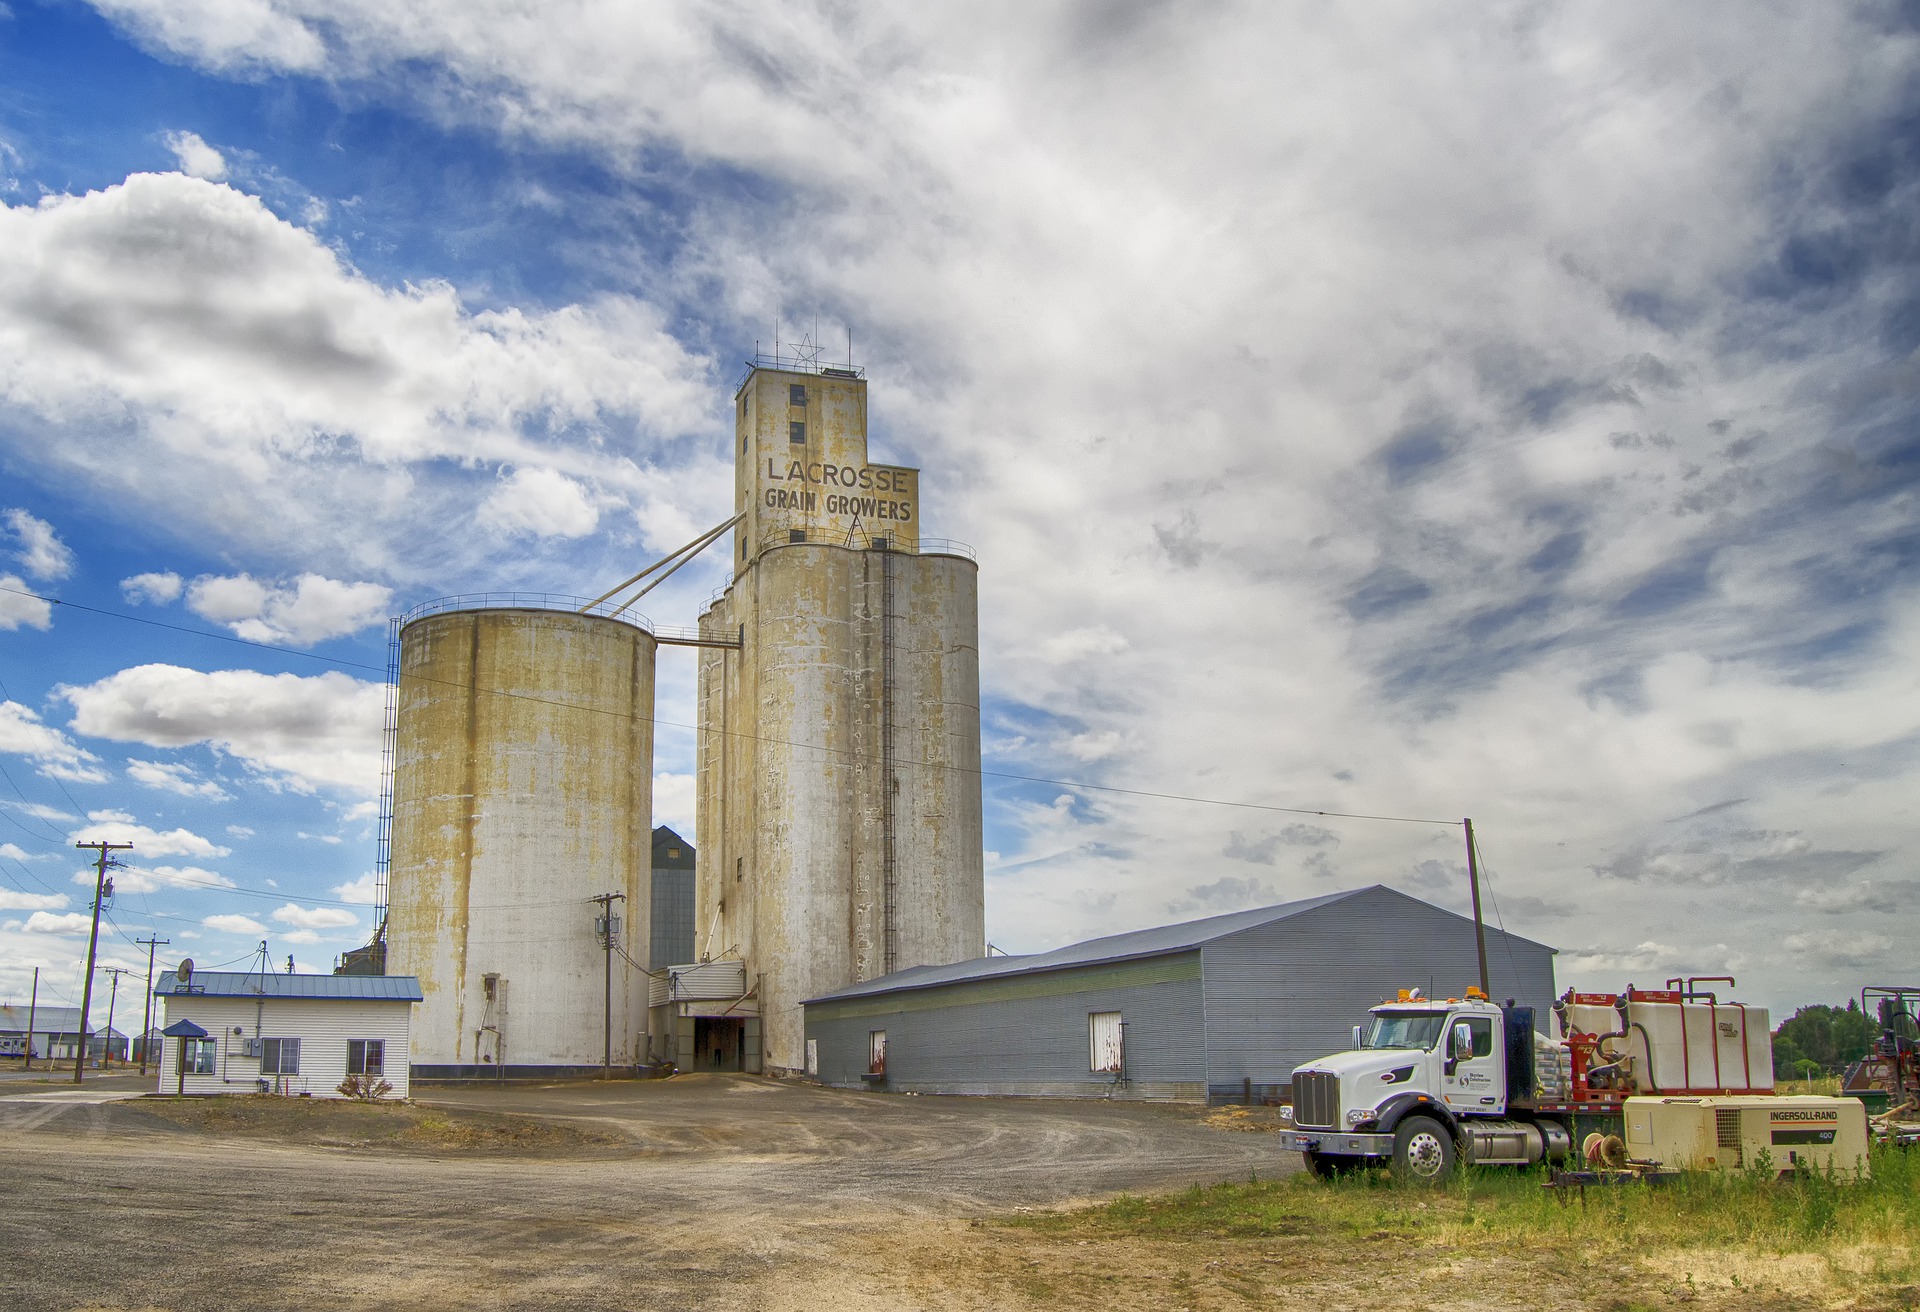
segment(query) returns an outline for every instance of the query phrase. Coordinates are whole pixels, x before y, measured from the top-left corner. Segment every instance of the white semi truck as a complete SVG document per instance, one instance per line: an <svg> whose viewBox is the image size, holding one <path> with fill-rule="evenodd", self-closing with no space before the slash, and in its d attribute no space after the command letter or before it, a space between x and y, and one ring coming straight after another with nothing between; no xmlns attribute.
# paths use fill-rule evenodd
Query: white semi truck
<svg viewBox="0 0 1920 1312"><path fill-rule="evenodd" d="M1752 1164L1763 1150L1785 1170L1832 1162L1847 1170L1866 1155L1864 1108L1853 1099L1775 1097L1768 1012L1719 998L1703 986L1731 978L1668 980L1666 990L1627 989L1623 994L1568 993L1553 1005L1555 1036L1537 1033L1532 1007L1492 1003L1478 987L1457 998L1429 999L1410 989L1370 1010L1370 1024L1355 1029L1353 1049L1310 1062L1292 1074L1291 1128L1282 1131L1282 1146L1302 1152L1309 1168L1324 1176L1379 1162L1418 1182L1441 1181L1461 1162L1522 1166L1565 1159L1579 1149L1611 1162L1722 1169Z"/></svg>

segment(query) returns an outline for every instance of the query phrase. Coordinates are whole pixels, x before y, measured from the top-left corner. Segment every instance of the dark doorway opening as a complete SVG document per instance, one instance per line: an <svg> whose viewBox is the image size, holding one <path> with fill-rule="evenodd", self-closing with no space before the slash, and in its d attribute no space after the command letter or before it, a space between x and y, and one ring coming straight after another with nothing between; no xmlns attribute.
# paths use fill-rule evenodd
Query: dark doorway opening
<svg viewBox="0 0 1920 1312"><path fill-rule="evenodd" d="M745 1038L744 1020L737 1018L695 1018L695 1070L738 1072L744 1070Z"/></svg>

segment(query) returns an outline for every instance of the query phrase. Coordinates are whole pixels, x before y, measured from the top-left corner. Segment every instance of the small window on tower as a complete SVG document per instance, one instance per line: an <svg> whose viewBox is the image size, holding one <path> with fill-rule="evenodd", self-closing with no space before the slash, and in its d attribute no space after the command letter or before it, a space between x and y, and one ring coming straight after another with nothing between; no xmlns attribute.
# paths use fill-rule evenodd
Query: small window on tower
<svg viewBox="0 0 1920 1312"><path fill-rule="evenodd" d="M803 444L807 441L806 432L806 424L802 421L792 421L790 425L790 443Z"/></svg>
<svg viewBox="0 0 1920 1312"><path fill-rule="evenodd" d="M789 531L789 543L804 543L807 539L806 530L793 529Z"/></svg>
<svg viewBox="0 0 1920 1312"><path fill-rule="evenodd" d="M807 405L807 391L803 384L790 384L790 405L803 407Z"/></svg>

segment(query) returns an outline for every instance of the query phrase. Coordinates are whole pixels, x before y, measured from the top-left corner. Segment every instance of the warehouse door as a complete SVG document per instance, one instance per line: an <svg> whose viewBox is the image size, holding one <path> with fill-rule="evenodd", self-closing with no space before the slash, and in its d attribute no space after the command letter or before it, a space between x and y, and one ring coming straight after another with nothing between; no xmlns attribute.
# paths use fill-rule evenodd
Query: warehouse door
<svg viewBox="0 0 1920 1312"><path fill-rule="evenodd" d="M695 1018L695 1070L740 1072L744 1069L744 1022L738 1018Z"/></svg>
<svg viewBox="0 0 1920 1312"><path fill-rule="evenodd" d="M1122 1014L1118 1012L1089 1013L1090 1064L1092 1072L1121 1075L1124 1067Z"/></svg>

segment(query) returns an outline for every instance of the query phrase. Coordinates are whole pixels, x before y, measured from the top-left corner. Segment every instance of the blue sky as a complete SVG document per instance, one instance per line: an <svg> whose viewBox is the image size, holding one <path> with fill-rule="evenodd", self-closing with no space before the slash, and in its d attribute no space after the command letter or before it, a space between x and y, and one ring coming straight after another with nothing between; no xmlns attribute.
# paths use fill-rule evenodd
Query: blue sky
<svg viewBox="0 0 1920 1312"><path fill-rule="evenodd" d="M988 769L1132 792L988 779L988 935L1011 951L1376 881L1463 907L1458 833L1436 826L1294 817L1258 805L1477 821L1507 927L1561 948L1562 981L1600 986L1730 970L1758 1002L1836 998L1911 964L1920 722L1916 389L1920 46L1908 6L1380 6L1354 17L1319 6L732 7L275 0L13 1L0 25L0 725L0 993L78 990L76 836L134 836L104 953L124 965L150 930L209 964L269 948L316 970L365 937L387 615L441 594L495 589L594 594L728 513L727 401L742 358L783 324L855 346L872 379L876 455L924 467L928 530L979 552ZM690 817L691 660L661 657L656 812ZM647 598L654 620L686 625L725 575L719 558Z"/></svg>

